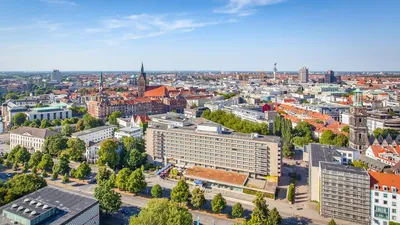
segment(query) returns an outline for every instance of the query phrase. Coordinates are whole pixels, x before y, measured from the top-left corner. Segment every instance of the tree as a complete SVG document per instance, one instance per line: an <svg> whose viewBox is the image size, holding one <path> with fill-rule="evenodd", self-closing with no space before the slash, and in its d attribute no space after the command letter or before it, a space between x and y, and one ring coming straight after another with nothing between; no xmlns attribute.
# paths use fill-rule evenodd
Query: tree
<svg viewBox="0 0 400 225"><path fill-rule="evenodd" d="M144 151L143 153L140 152L136 149L130 149L132 150L128 150L125 157L124 156L125 162L125 166L133 170L145 164L147 159L147 155Z"/></svg>
<svg viewBox="0 0 400 225"><path fill-rule="evenodd" d="M16 113L13 117L12 120L12 124L15 126L20 126L26 121L26 117L27 117L24 113L18 112L20 113Z"/></svg>
<svg viewBox="0 0 400 225"><path fill-rule="evenodd" d="M115 173L112 173L108 182L110 185L110 186L114 188L116 184L116 181L117 177Z"/></svg>
<svg viewBox="0 0 400 225"><path fill-rule="evenodd" d="M35 166L33 166L31 170L31 173L34 175L38 174L37 173L37 167Z"/></svg>
<svg viewBox="0 0 400 225"><path fill-rule="evenodd" d="M40 162L42 158L43 155L41 151L35 151L33 155L30 158L28 162L28 167L31 168L34 166L37 166Z"/></svg>
<svg viewBox="0 0 400 225"><path fill-rule="evenodd" d="M62 151L63 150L67 148L67 143L68 139L59 134L55 134L47 137L46 138L43 144L43 153L49 154L52 156L58 156Z"/></svg>
<svg viewBox="0 0 400 225"><path fill-rule="evenodd" d="M268 219L269 223L267 224L280 224L282 219L282 218L279 213L277 209L274 207L269 213Z"/></svg>
<svg viewBox="0 0 400 225"><path fill-rule="evenodd" d="M62 120L57 118L57 119L52 120L51 123L53 126L60 126L62 122Z"/></svg>
<svg viewBox="0 0 400 225"><path fill-rule="evenodd" d="M324 130L322 134L319 141L322 144L333 145L334 143L334 139L336 136L334 132L330 130Z"/></svg>
<svg viewBox="0 0 400 225"><path fill-rule="evenodd" d="M69 178L68 173L65 173L62 180L63 183L68 183L69 182Z"/></svg>
<svg viewBox="0 0 400 225"><path fill-rule="evenodd" d="M206 200L204 195L204 191L202 190L198 187L196 187L192 192L191 203L194 207L199 208L201 208L206 202Z"/></svg>
<svg viewBox="0 0 400 225"><path fill-rule="evenodd" d="M244 209L243 208L241 204L240 203L236 203L232 208L232 217L239 218L243 216Z"/></svg>
<svg viewBox="0 0 400 225"><path fill-rule="evenodd" d="M133 216L130 220L129 225L144 225L142 224L151 225L161 225L159 224L168 225L193 225L193 220L192 216L189 212L188 209L174 202L169 201L168 199L162 198L153 199L149 200L146 206L140 212L137 216Z"/></svg>
<svg viewBox="0 0 400 225"><path fill-rule="evenodd" d="M111 113L108 117L108 122L113 125L118 125L118 123L117 118L118 118L122 117L122 113L119 111L115 111Z"/></svg>
<svg viewBox="0 0 400 225"><path fill-rule="evenodd" d="M341 133L339 134L334 138L333 143L336 146L340 147L344 147L348 146L348 141L349 141L347 136Z"/></svg>
<svg viewBox="0 0 400 225"><path fill-rule="evenodd" d="M107 168L108 167L102 166L98 168L98 171L96 177L97 183L99 184L104 181L108 181L112 173L112 171Z"/></svg>
<svg viewBox="0 0 400 225"><path fill-rule="evenodd" d="M352 162L352 164L354 167L363 168L367 170L368 169L368 165L363 162L363 161L360 160L356 160Z"/></svg>
<svg viewBox="0 0 400 225"><path fill-rule="evenodd" d="M62 135L70 137L74 130L73 129L69 124L67 124L63 126L61 132Z"/></svg>
<svg viewBox="0 0 400 225"><path fill-rule="evenodd" d="M264 198L264 194L260 192L258 192L256 197L253 201L253 203L255 206L255 207L251 215L251 217L249 221L249 224L266 224L268 219L269 212L268 208L268 204L266 202Z"/></svg>
<svg viewBox="0 0 400 225"><path fill-rule="evenodd" d="M50 120L45 119L44 118L41 122L40 128L47 128L52 126L52 124L48 121Z"/></svg>
<svg viewBox="0 0 400 225"><path fill-rule="evenodd" d="M53 180L57 180L58 178L58 172L57 171L53 171L53 172L51 176L51 177Z"/></svg>
<svg viewBox="0 0 400 225"><path fill-rule="evenodd" d="M91 171L91 169L89 165L85 162L84 162L80 164L77 169L75 173L75 178L79 179L83 179L82 180L86 177L90 175Z"/></svg>
<svg viewBox="0 0 400 225"><path fill-rule="evenodd" d="M105 182L103 183L102 183L96 187L94 193L94 197L99 201L100 209L105 212L106 215L111 212L117 211L120 208L121 204L121 195L113 190L111 186L106 182Z"/></svg>
<svg viewBox="0 0 400 225"><path fill-rule="evenodd" d="M129 168L124 168L118 172L116 180L116 186L119 190L124 191L128 191L129 189L129 185L128 181L130 176L132 172Z"/></svg>
<svg viewBox="0 0 400 225"><path fill-rule="evenodd" d="M111 168L115 169L118 165L119 161L119 156L117 152L118 146L119 145L117 141L111 139L107 139L100 144L100 148L98 152L98 165L102 166L107 165Z"/></svg>
<svg viewBox="0 0 400 225"><path fill-rule="evenodd" d="M158 184L157 184L153 186L151 190L151 194L153 198L158 198L162 196L163 192L162 187Z"/></svg>
<svg viewBox="0 0 400 225"><path fill-rule="evenodd" d="M23 163L28 163L29 160L31 155L30 154L26 148L25 147L21 147L15 155L15 162L25 164Z"/></svg>
<svg viewBox="0 0 400 225"><path fill-rule="evenodd" d="M28 168L29 170L27 163L24 163L23 166L23 173L24 173L28 172Z"/></svg>
<svg viewBox="0 0 400 225"><path fill-rule="evenodd" d="M295 187L293 183L291 183L288 188L287 194L287 198L289 202L293 203L295 195Z"/></svg>
<svg viewBox="0 0 400 225"><path fill-rule="evenodd" d="M348 125L341 128L343 129L340 129L344 132L349 133L349 126Z"/></svg>
<svg viewBox="0 0 400 225"><path fill-rule="evenodd" d="M147 184L145 180L145 177L141 170L142 169L137 169L131 173L129 177L128 184L128 188L130 192L137 193L141 191L146 188Z"/></svg>
<svg viewBox="0 0 400 225"><path fill-rule="evenodd" d="M71 138L67 141L67 145L68 147L66 152L70 160L75 161L80 161L82 160L85 149L85 142L78 138Z"/></svg>
<svg viewBox="0 0 400 225"><path fill-rule="evenodd" d="M289 158L293 157L295 155L294 146L292 143L288 142L284 142L282 150L283 154L284 157Z"/></svg>
<svg viewBox="0 0 400 225"><path fill-rule="evenodd" d="M46 181L41 177L31 174L18 174L14 176L14 177L7 181L8 186L10 187L7 192L7 196L5 196L5 201L9 202L35 191L46 186L47 186Z"/></svg>
<svg viewBox="0 0 400 225"><path fill-rule="evenodd" d="M332 220L327 224L330 225L336 225L336 221L335 223L334 219L330 219Z"/></svg>
<svg viewBox="0 0 400 225"><path fill-rule="evenodd" d="M69 171L69 177L75 178L76 170L77 169L73 168Z"/></svg>
<svg viewBox="0 0 400 225"><path fill-rule="evenodd" d="M42 174L41 174L43 178L49 177L48 176L48 175L46 171L47 170L43 170Z"/></svg>
<svg viewBox="0 0 400 225"><path fill-rule="evenodd" d="M62 174L68 173L70 169L68 156L65 154L61 154L59 158L59 163L58 172Z"/></svg>
<svg viewBox="0 0 400 225"><path fill-rule="evenodd" d="M5 97L6 100L11 99L18 99L19 98L17 94L14 92L10 92L6 94Z"/></svg>
<svg viewBox="0 0 400 225"><path fill-rule="evenodd" d="M40 169L47 171L48 171L52 168L54 164L53 159L49 154L44 154L46 155L43 155L42 159L38 165L37 167Z"/></svg>
<svg viewBox="0 0 400 225"><path fill-rule="evenodd" d="M17 162L15 162L12 167L13 171L17 171L19 167Z"/></svg>
<svg viewBox="0 0 400 225"><path fill-rule="evenodd" d="M215 195L211 203L212 207L212 211L216 213L221 213L222 211L226 206L226 201L223 197L221 193L217 193L219 194Z"/></svg>
<svg viewBox="0 0 400 225"><path fill-rule="evenodd" d="M76 131L78 132L79 131L83 131L85 128L84 121L85 120L82 119L78 120L78 121L76 125Z"/></svg>
<svg viewBox="0 0 400 225"><path fill-rule="evenodd" d="M184 203L188 202L189 196L190 194L189 187L185 180L179 180L179 181L176 186L172 189L171 194L171 200L178 203Z"/></svg>

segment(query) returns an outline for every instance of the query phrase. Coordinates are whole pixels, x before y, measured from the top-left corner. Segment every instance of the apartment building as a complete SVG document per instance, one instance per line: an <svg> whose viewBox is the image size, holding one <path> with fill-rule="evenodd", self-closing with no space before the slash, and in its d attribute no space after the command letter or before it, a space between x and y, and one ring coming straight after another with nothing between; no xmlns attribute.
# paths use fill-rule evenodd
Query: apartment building
<svg viewBox="0 0 400 225"><path fill-rule="evenodd" d="M223 131L221 125L208 122L197 124L193 124L182 127L176 127L170 125L151 123L147 129L146 134L146 151L149 157L149 161L165 164L171 163L187 167L194 166L200 166L238 172L247 173L251 176L257 177L259 175L263 177L267 175L276 176L280 176L282 159L281 148L281 138L274 136L264 136L256 134L244 134L227 131Z"/></svg>
<svg viewBox="0 0 400 225"><path fill-rule="evenodd" d="M305 161L309 161L309 174L308 178L309 190L309 197L311 201L320 201L320 170L321 172L320 162L329 162L339 164L344 164L346 165L360 158L360 152L356 150L349 148L341 147L337 147L315 143L312 143L304 147L303 157Z"/></svg>
<svg viewBox="0 0 400 225"><path fill-rule="evenodd" d="M356 167L327 162L320 162L320 191L321 189L320 198L320 214L325 217L330 218L336 218L360 224L370 224L370 177L368 173L365 169Z"/></svg>
<svg viewBox="0 0 400 225"><path fill-rule="evenodd" d="M55 134L58 133L47 129L36 128L30 127L20 127L18 128L10 131L10 148L12 149L18 145L25 147L31 152L37 151L41 151L44 142L46 138L47 137Z"/></svg>
<svg viewBox="0 0 400 225"><path fill-rule="evenodd" d="M111 138L113 138L114 134L114 129L115 131L116 126L101 126L94 128L85 130L78 132L73 133L71 136L73 138L78 138L84 141L86 145L89 145L89 142L99 142L106 139Z"/></svg>
<svg viewBox="0 0 400 225"><path fill-rule="evenodd" d="M34 108L24 113L27 115L27 119L30 120L38 119L41 120L46 119L52 121L50 120L59 119L63 119L72 117L72 111L69 109L61 107L43 107L39 108Z"/></svg>
<svg viewBox="0 0 400 225"><path fill-rule="evenodd" d="M399 192L400 186L400 177L399 175L376 172L369 171L370 178L371 198L371 225L387 225L392 222L400 223L400 196Z"/></svg>
<svg viewBox="0 0 400 225"><path fill-rule="evenodd" d="M142 128L138 127L124 127L126 128L121 128L117 131L115 131L114 136L115 138L120 139L123 137L128 137L141 138L143 133Z"/></svg>

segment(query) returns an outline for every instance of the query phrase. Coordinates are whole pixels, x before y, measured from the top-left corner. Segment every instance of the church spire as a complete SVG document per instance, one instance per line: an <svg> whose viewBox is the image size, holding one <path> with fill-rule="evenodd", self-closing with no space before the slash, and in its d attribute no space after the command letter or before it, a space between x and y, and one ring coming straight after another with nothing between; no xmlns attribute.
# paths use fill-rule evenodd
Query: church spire
<svg viewBox="0 0 400 225"><path fill-rule="evenodd" d="M141 73L144 73L144 68L143 63L142 61L141 69Z"/></svg>

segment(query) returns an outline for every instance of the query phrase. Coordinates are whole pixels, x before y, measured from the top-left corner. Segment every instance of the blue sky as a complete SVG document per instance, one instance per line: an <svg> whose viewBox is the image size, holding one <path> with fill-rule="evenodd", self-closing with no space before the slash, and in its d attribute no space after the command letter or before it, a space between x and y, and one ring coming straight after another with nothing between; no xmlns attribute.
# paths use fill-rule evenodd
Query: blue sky
<svg viewBox="0 0 400 225"><path fill-rule="evenodd" d="M375 70L380 71L400 70L400 1L394 0L147 0L0 0L0 71L25 70L47 71L52 69L69 70L139 70L142 60L147 70L236 70L271 71L274 62L278 62L278 70L296 70L303 66L308 66L312 72L331 69L339 71Z"/></svg>

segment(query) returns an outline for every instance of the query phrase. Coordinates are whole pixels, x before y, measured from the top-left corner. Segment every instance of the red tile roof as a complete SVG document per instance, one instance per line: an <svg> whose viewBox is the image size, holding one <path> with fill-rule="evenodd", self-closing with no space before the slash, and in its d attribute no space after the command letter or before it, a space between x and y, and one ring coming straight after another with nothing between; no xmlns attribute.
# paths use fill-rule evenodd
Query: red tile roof
<svg viewBox="0 0 400 225"><path fill-rule="evenodd" d="M376 184L380 185L379 186L379 190L383 191L383 186L387 186L389 191L391 192L391 187L396 187L397 191L397 193L400 193L400 176L395 174L389 174L377 172L369 171L370 179L370 185L371 189L375 189L374 186Z"/></svg>

